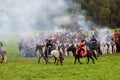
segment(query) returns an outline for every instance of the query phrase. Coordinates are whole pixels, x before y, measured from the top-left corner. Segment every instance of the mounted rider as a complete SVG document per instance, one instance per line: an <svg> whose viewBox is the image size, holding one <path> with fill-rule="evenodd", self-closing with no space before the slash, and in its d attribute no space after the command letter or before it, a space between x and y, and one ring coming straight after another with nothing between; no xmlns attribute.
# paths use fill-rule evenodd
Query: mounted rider
<svg viewBox="0 0 120 80"><path fill-rule="evenodd" d="M47 58L49 54L50 56L53 46L52 41L50 40L46 40L46 46L45 55Z"/></svg>
<svg viewBox="0 0 120 80"><path fill-rule="evenodd" d="M81 40L81 42L76 48L76 55L79 55L79 52L83 57L86 53L85 44L85 40Z"/></svg>
<svg viewBox="0 0 120 80"><path fill-rule="evenodd" d="M94 50L95 46L96 43L97 45L97 40L93 34L92 37L90 41L89 40L90 46L90 50Z"/></svg>

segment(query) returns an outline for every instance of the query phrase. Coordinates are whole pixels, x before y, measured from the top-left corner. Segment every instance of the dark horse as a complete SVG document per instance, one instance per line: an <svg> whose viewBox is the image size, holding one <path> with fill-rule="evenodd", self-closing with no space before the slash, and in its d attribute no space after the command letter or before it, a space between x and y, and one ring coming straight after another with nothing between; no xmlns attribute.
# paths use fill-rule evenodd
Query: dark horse
<svg viewBox="0 0 120 80"><path fill-rule="evenodd" d="M76 53L76 49L73 44L72 47L71 45L68 49L67 47L67 52L72 51L73 55L75 59L74 64L76 64L76 60L78 59L78 61L81 65L83 63L80 62L80 58L84 57L83 56L79 54L77 56ZM97 60L96 54L92 51L91 50L87 50L87 52L86 56L88 60L87 65L89 63L90 59L92 60L95 65L94 58ZM80 50L77 52L80 53ZM95 58L92 57L93 55L94 57Z"/></svg>
<svg viewBox="0 0 120 80"><path fill-rule="evenodd" d="M97 56L102 55L102 52L100 48L100 44L99 44L96 42L93 43L94 47L92 49L91 46L92 44L87 42L86 43L93 52L96 51L97 51L98 55L97 53Z"/></svg>

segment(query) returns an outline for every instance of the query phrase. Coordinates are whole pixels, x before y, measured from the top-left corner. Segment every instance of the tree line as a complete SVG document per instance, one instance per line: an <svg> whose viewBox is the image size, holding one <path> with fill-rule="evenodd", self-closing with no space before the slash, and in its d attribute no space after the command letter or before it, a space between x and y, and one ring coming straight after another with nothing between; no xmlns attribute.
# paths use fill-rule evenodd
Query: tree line
<svg viewBox="0 0 120 80"><path fill-rule="evenodd" d="M120 27L120 8L119 10L120 6L120 0L72 0L75 2L80 5L82 5L76 8L83 8L81 9L86 10L86 19L93 21L97 24L100 25L104 26L108 26L110 28L116 28Z"/></svg>

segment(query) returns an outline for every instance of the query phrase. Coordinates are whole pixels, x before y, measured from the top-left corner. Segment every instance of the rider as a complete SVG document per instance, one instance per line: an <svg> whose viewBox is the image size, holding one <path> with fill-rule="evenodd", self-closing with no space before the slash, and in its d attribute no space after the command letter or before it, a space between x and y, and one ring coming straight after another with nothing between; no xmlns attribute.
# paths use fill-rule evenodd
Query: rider
<svg viewBox="0 0 120 80"><path fill-rule="evenodd" d="M52 40L47 40L46 47L46 55L50 55L51 53L51 52L53 45L51 41Z"/></svg>
<svg viewBox="0 0 120 80"><path fill-rule="evenodd" d="M116 29L113 35L115 42L117 40L118 36L118 31Z"/></svg>
<svg viewBox="0 0 120 80"><path fill-rule="evenodd" d="M81 40L81 42L76 48L76 55L79 55L79 51L82 56L86 55L85 54L85 40ZM83 51L83 52L82 53L82 51Z"/></svg>
<svg viewBox="0 0 120 80"><path fill-rule="evenodd" d="M93 50L95 46L95 43L97 43L97 41L94 35L93 34L92 38L89 43L90 43L90 50Z"/></svg>

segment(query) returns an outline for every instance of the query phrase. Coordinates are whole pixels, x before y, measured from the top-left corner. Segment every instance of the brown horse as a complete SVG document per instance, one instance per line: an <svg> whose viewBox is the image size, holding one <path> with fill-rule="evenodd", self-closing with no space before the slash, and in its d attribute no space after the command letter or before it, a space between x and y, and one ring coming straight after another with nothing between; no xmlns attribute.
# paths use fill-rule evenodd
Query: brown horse
<svg viewBox="0 0 120 80"><path fill-rule="evenodd" d="M91 46L92 44L88 42L86 42L86 45L89 46L89 47L95 54L95 50L98 54L96 55L98 56L103 54L100 48L100 45L96 42L93 43L94 47L92 49Z"/></svg>
<svg viewBox="0 0 120 80"><path fill-rule="evenodd" d="M79 54L77 56L76 53L76 49L73 44L72 47L71 45L68 49L67 47L67 52L72 51L73 55L75 59L74 64L76 64L76 60L78 59L78 61L81 65L83 63L80 62L80 58L84 57L83 56ZM88 64L90 60L91 59L95 65L94 58L97 60L96 54L92 51L91 50L87 50L87 52L86 56L88 60L87 63ZM80 51L79 49L78 54ZM93 55L94 57L95 58L92 57Z"/></svg>
<svg viewBox="0 0 120 80"><path fill-rule="evenodd" d="M48 62L44 54L43 49L43 47L46 45L36 45L36 47L35 51L39 51L39 54L38 63L40 63L40 59L43 57L46 63Z"/></svg>

